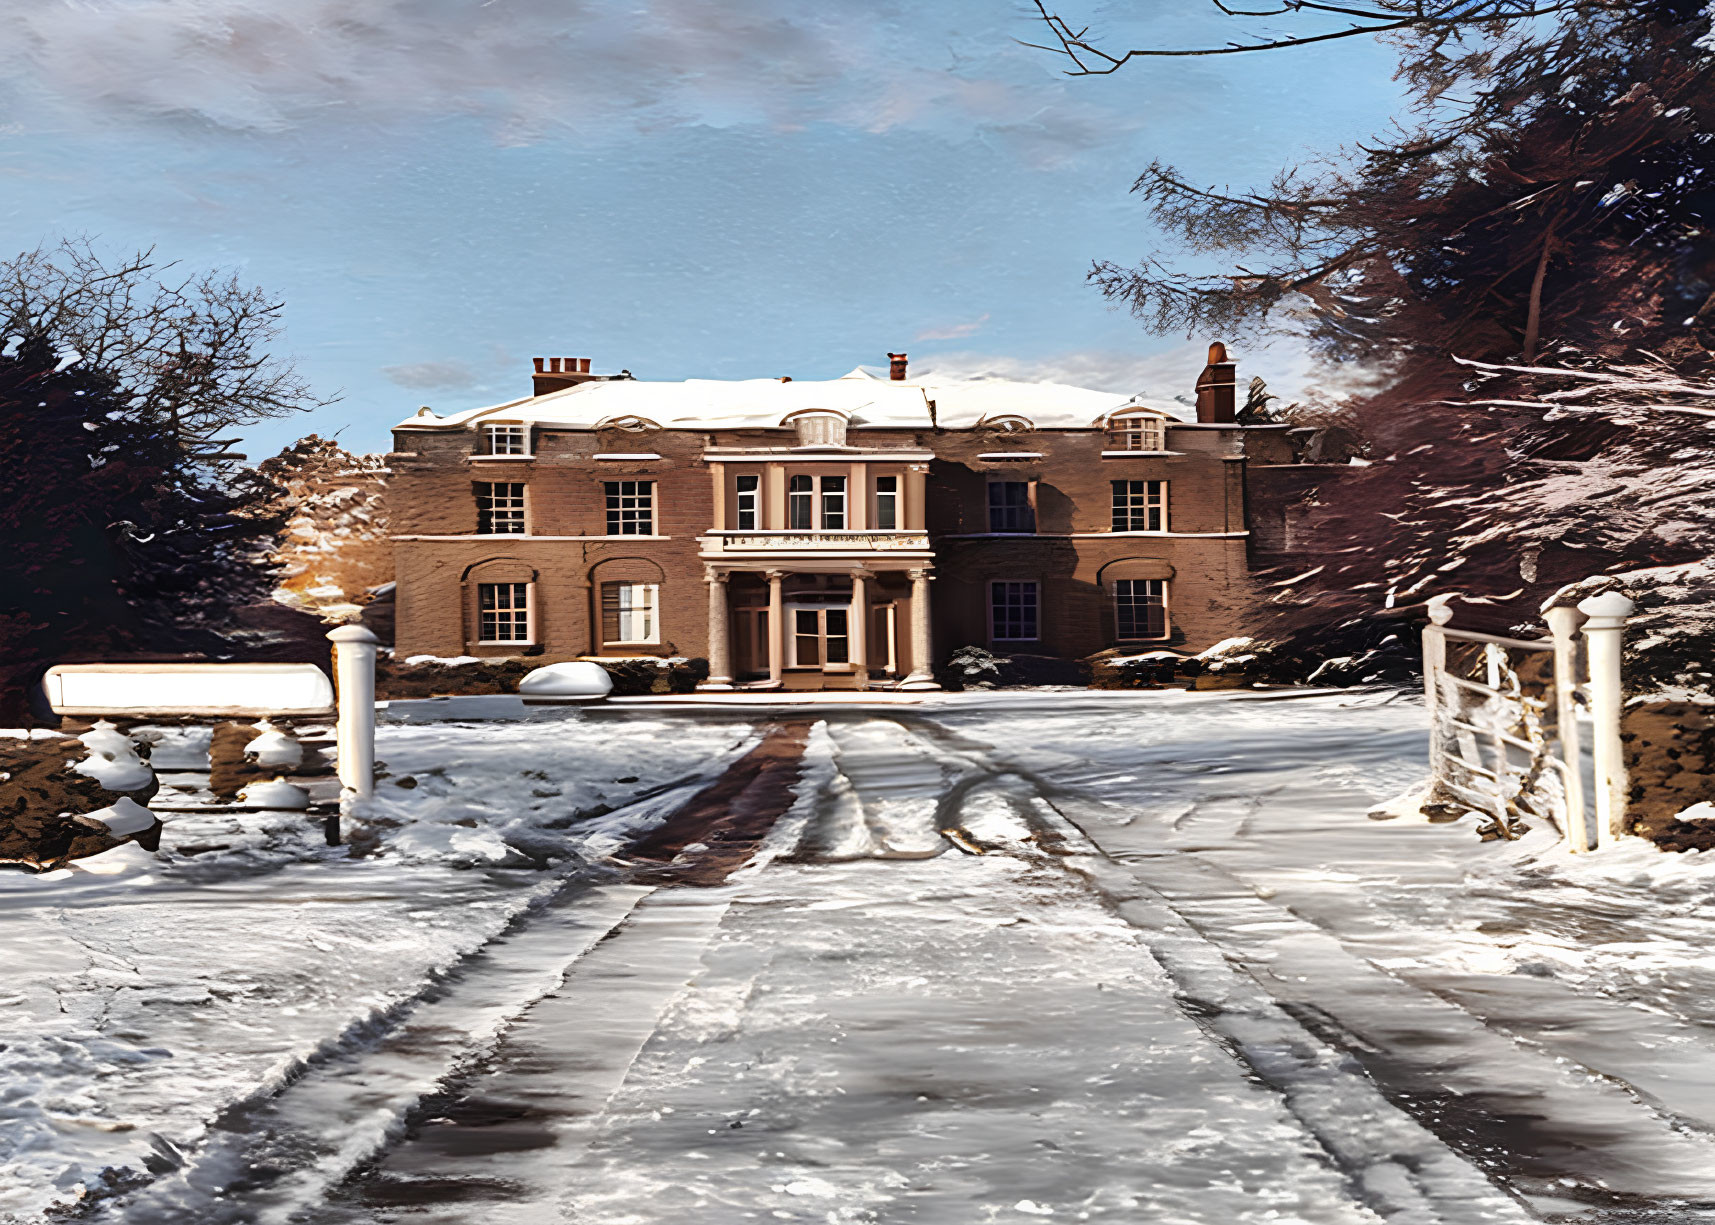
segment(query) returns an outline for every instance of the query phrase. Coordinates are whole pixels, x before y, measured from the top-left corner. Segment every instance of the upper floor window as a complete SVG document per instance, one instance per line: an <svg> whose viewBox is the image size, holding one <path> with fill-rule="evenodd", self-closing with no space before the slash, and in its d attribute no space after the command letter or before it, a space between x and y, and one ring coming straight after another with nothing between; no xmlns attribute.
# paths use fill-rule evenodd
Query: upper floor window
<svg viewBox="0 0 1715 1225"><path fill-rule="evenodd" d="M1034 515L1030 500L1029 482L1007 481L993 481L988 484L989 531L999 533L1030 533L1035 531Z"/></svg>
<svg viewBox="0 0 1715 1225"><path fill-rule="evenodd" d="M895 530L899 523L898 505L899 491L899 478L895 476L877 476L875 483L875 503L874 528L881 530Z"/></svg>
<svg viewBox="0 0 1715 1225"><path fill-rule="evenodd" d="M1165 450L1165 423L1158 417L1127 417L1113 422L1109 430L1109 448L1115 450L1152 452Z"/></svg>
<svg viewBox="0 0 1715 1225"><path fill-rule="evenodd" d="M1166 531L1167 481L1120 480L1112 482L1112 530L1116 532Z"/></svg>
<svg viewBox="0 0 1715 1225"><path fill-rule="evenodd" d="M480 453L492 456L515 455L522 456L529 455L529 434L527 426L515 424L484 425L483 430L484 450Z"/></svg>
<svg viewBox="0 0 1715 1225"><path fill-rule="evenodd" d="M789 478L788 495L789 528L793 530L809 531L814 529L814 505L813 478L807 475L794 475Z"/></svg>
<svg viewBox="0 0 1715 1225"><path fill-rule="evenodd" d="M653 500L654 481L612 481L604 483L606 495L607 535L654 535Z"/></svg>
<svg viewBox="0 0 1715 1225"><path fill-rule="evenodd" d="M475 488L478 513L478 533L483 534L522 534L526 533L525 508L525 484L517 482L503 482L499 483L477 482Z"/></svg>
<svg viewBox="0 0 1715 1225"><path fill-rule="evenodd" d="M760 477L756 475L740 475L735 478L736 498L736 529L742 531L755 531L759 525L759 505Z"/></svg>
<svg viewBox="0 0 1715 1225"><path fill-rule="evenodd" d="M1120 640L1162 639L1168 636L1165 580L1123 579L1114 583L1117 636Z"/></svg>
<svg viewBox="0 0 1715 1225"><path fill-rule="evenodd" d="M660 588L655 584L631 583L604 583L602 587L603 645L626 644L657 644L659 640L658 608Z"/></svg>
<svg viewBox="0 0 1715 1225"><path fill-rule="evenodd" d="M822 476L821 481L821 528L825 531L843 530L846 526L846 476Z"/></svg>
<svg viewBox="0 0 1715 1225"><path fill-rule="evenodd" d="M478 583L478 636L481 643L530 643L529 593L530 584L522 582Z"/></svg>

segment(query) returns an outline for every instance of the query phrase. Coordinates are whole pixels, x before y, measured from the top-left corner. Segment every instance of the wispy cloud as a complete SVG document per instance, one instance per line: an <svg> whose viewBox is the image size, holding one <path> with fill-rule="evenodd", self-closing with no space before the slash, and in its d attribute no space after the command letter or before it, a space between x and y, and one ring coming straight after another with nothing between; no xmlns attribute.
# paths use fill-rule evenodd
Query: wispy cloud
<svg viewBox="0 0 1715 1225"><path fill-rule="evenodd" d="M517 144L614 122L646 130L693 123L724 127L748 123L781 130L819 122L871 132L898 128L982 133L1016 144L1024 158L1039 164L1106 141L1135 127L1123 108L1104 108L1075 95L1037 52L1024 52L987 27L979 39L961 31L956 6L944 12L803 0L645 0L623 5L604 0L6 0L0 0L0 73L8 87L99 116L197 124L244 132L274 132L309 125L416 116L471 115L490 121L499 139Z"/></svg>
<svg viewBox="0 0 1715 1225"><path fill-rule="evenodd" d="M926 329L917 333L914 338L918 341L956 339L960 339L975 335L987 322L991 316L986 312L974 321L938 328Z"/></svg>
<svg viewBox="0 0 1715 1225"><path fill-rule="evenodd" d="M1120 350L1085 350L1026 357L965 352L937 354L913 377L961 379L1000 377L1030 382L1053 382L1136 396L1161 403L1191 404L1195 381L1207 360L1207 345L1187 343L1162 352L1142 354ZM1285 341L1247 352L1235 352L1241 385L1248 385L1250 377L1263 376L1272 391L1290 400L1304 393L1312 372L1312 358L1301 346Z"/></svg>
<svg viewBox="0 0 1715 1225"><path fill-rule="evenodd" d="M460 361L433 361L383 367L382 372L390 381L402 387L415 390L441 391L462 390L476 386L476 377L472 370Z"/></svg>

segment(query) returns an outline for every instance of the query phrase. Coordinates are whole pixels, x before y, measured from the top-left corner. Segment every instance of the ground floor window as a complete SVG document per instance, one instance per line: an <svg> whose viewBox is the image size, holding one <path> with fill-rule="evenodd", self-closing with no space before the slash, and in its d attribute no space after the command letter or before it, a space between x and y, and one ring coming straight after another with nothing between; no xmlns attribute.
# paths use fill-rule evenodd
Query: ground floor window
<svg viewBox="0 0 1715 1225"><path fill-rule="evenodd" d="M1031 641L1039 638L1038 609L1038 584L1033 581L994 581L990 585L991 636L994 641Z"/></svg>
<svg viewBox="0 0 1715 1225"><path fill-rule="evenodd" d="M825 664L845 664L850 662L850 642L847 608L807 608L799 607L791 610L793 631L790 667L813 667Z"/></svg>
<svg viewBox="0 0 1715 1225"><path fill-rule="evenodd" d="M478 583L479 642L484 643L527 643L531 640L529 620L529 584L522 582Z"/></svg>
<svg viewBox="0 0 1715 1225"><path fill-rule="evenodd" d="M1122 640L1167 638L1166 581L1156 579L1122 579L1114 582L1114 593L1118 638Z"/></svg>
<svg viewBox="0 0 1715 1225"><path fill-rule="evenodd" d="M659 642L659 626L658 617L659 587L655 584L629 583L607 583L602 585L603 621L603 644L655 644Z"/></svg>

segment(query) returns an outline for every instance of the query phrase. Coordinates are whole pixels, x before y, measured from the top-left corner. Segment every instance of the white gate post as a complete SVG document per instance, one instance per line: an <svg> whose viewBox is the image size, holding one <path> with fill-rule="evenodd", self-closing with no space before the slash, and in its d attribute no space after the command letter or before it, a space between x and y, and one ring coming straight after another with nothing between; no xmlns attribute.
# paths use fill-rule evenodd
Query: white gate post
<svg viewBox="0 0 1715 1225"><path fill-rule="evenodd" d="M1578 608L1589 617L1582 629L1587 645L1590 678L1590 702L1594 725L1592 743L1595 788L1596 836L1598 850L1626 832L1627 783L1620 730L1622 707L1621 645L1627 618L1635 608L1632 601L1619 592L1612 591L1580 601Z"/></svg>
<svg viewBox="0 0 1715 1225"><path fill-rule="evenodd" d="M1577 665L1577 645L1574 637L1585 617L1578 609L1568 606L1547 608L1544 615L1554 642L1554 680L1556 700L1556 724L1560 756L1567 768L1563 774L1567 812L1566 836L1571 853L1582 853L1591 850L1582 784L1582 753L1576 713Z"/></svg>
<svg viewBox="0 0 1715 1225"><path fill-rule="evenodd" d="M1451 619L1453 610L1444 603L1431 605L1428 613L1431 623L1422 630L1424 697L1429 720L1430 771L1432 780L1441 779L1444 768L1441 723L1439 711L1441 678L1446 666L1446 638L1443 628Z"/></svg>
<svg viewBox="0 0 1715 1225"><path fill-rule="evenodd" d="M334 646L338 714L337 719L337 773L344 788L357 798L366 798L373 794L374 774L375 701L375 664L379 641L367 627L349 623L333 630L327 636Z"/></svg>

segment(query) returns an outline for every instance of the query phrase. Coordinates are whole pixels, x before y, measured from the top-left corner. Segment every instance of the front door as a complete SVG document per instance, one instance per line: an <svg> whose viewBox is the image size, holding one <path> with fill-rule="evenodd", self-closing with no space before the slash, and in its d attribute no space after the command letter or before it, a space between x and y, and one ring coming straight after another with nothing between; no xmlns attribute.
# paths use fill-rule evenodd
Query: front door
<svg viewBox="0 0 1715 1225"><path fill-rule="evenodd" d="M841 607L821 607L789 606L787 613L792 631L788 639L788 666L794 668L845 671L850 663L848 609Z"/></svg>
<svg viewBox="0 0 1715 1225"><path fill-rule="evenodd" d="M742 607L737 610L737 633L735 645L735 668L739 676L749 678L766 677L769 671L768 625L769 610L765 607Z"/></svg>

